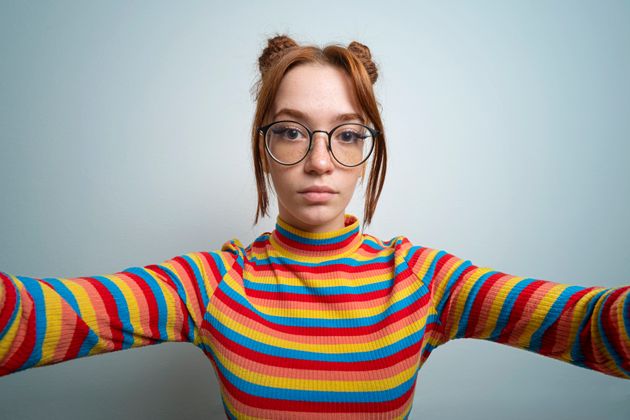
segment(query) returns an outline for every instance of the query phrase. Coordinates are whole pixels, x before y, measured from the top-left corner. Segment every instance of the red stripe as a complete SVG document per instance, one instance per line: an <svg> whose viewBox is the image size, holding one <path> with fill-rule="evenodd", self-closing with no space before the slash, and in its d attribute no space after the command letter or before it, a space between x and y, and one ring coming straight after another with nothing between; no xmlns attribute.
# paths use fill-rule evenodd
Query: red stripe
<svg viewBox="0 0 630 420"><path fill-rule="evenodd" d="M559 332L560 320L569 316L571 310L575 305L583 296L592 291L592 288L587 288L571 295L567 301L563 309L561 314L558 318L543 334L539 351L541 354L555 357L554 350L559 334L564 333L561 339L566 342L567 331ZM568 343L563 345L569 346L573 345L574 337L569 337Z"/></svg>
<svg viewBox="0 0 630 420"><path fill-rule="evenodd" d="M584 365L592 369L597 370L601 370L601 367L598 369L595 356L594 357L593 349L595 345L592 339L593 339L591 332L591 317L588 317L586 322L583 328L579 333L579 337L580 349L582 354L584 358Z"/></svg>
<svg viewBox="0 0 630 420"><path fill-rule="evenodd" d="M325 402L299 401L270 398L258 397L244 392L237 388L225 378L213 359L213 364L221 382L227 391L236 399L249 406L269 410L289 411L298 414L302 412L329 413L358 413L362 412L377 413L387 412L399 409L406 403L413 394L415 387L415 382L410 386L409 390L398 398L393 400L381 402Z"/></svg>
<svg viewBox="0 0 630 420"><path fill-rule="evenodd" d="M233 310L249 320L256 322L276 331L297 335L314 336L335 336L342 335L346 336L355 335L364 335L376 332L382 330L386 327L420 310L429 304L430 294L426 293L407 307L391 314L389 316L375 324L350 328L322 327L312 327L283 325L270 322L249 309L232 300L223 290L219 289L215 294L218 299Z"/></svg>
<svg viewBox="0 0 630 420"><path fill-rule="evenodd" d="M617 298L628 290L630 290L630 286L619 288L615 290L609 295L604 303L601 313L601 323L603 331L601 331L611 344L617 356L621 356L621 367L627 371L630 371L630 359L626 358L624 352L624 344L620 335L622 330L623 325L618 324L614 311L619 305L623 305L624 301L623 299L617 300ZM603 350L608 353L607 349Z"/></svg>
<svg viewBox="0 0 630 420"><path fill-rule="evenodd" d="M4 274L5 273L0 272L0 278L2 281L2 286L5 292L5 296L3 304L2 303L0 314L0 332L8 328L8 324L11 317L16 310L17 298L17 292L16 288L10 278Z"/></svg>
<svg viewBox="0 0 630 420"><path fill-rule="evenodd" d="M200 287L204 287L203 279L198 279L202 282L202 286L199 285L197 280L193 278L187 279L180 279L180 281L184 286L188 285L187 286L193 289L197 302L196 302L202 317L206 310L207 302L204 302L200 291ZM214 262L210 256L206 253L199 253L207 262L213 273L216 279L221 277L217 277L218 273Z"/></svg>
<svg viewBox="0 0 630 420"><path fill-rule="evenodd" d="M63 357L63 360L69 360L78 357L79 352L85 340L88 335L90 330L84 320L77 315L76 320L75 326L72 332L72 337L71 342L66 352Z"/></svg>
<svg viewBox="0 0 630 420"><path fill-rule="evenodd" d="M326 244L318 243L320 244L310 244L303 242L296 241L284 235L278 230L276 230L276 239L284 245L289 247L306 251L313 251L317 252L322 251L328 251L341 249L350 244L352 241L356 239L359 233L358 228L349 236L343 240Z"/></svg>
<svg viewBox="0 0 630 420"><path fill-rule="evenodd" d="M290 300L295 301L328 303L362 302L375 299L381 297L388 296L401 282L414 275L409 269L405 269L395 277L392 285L388 288L365 293L357 294L347 293L349 294L327 295L305 294L285 292L263 291L252 289L248 289L246 293L249 296L265 299L280 301L286 301ZM389 271L394 271L391 265Z"/></svg>
<svg viewBox="0 0 630 420"><path fill-rule="evenodd" d="M252 270L248 271L258 272L262 274L268 273L272 275L274 273L283 272L294 273L298 272L303 273L322 273L322 266L309 266L301 265L298 263L292 264L288 263L282 264L271 263L267 264L259 264L256 262L246 261L246 265ZM358 274L366 273L372 271L383 271L389 269L390 271L394 260L388 262L363 264L358 266L353 266L345 264L334 264L326 265L325 268L326 272L331 272L335 271Z"/></svg>
<svg viewBox="0 0 630 420"><path fill-rule="evenodd" d="M222 277L219 269L217 265L217 264L211 254L212 253L205 252L201 253L202 256L206 261L212 272L213 278L217 284L221 278L222 280Z"/></svg>
<svg viewBox="0 0 630 420"><path fill-rule="evenodd" d="M453 293L458 287L460 282L464 280L469 273L472 273L477 267L473 266L469 266L461 273L455 282L451 285L449 289L445 291L448 295L443 296L442 300L446 299L450 302L454 299ZM440 324L439 331L442 333L448 334L447 328L449 327L448 319L450 315L451 304L448 303L443 306L442 312L439 314ZM448 278L444 278L443 280L440 280L445 282L449 280ZM451 328L456 327L454 324ZM459 322L456 319L455 322Z"/></svg>
<svg viewBox="0 0 630 420"><path fill-rule="evenodd" d="M189 334L189 328L188 324L189 314L184 301L185 296L180 296L177 290L177 286L170 278L169 274L158 265L152 265L147 267L156 272L157 275L174 291L176 296L180 298L176 300L175 304L179 307L177 313L179 315L181 315L182 329L181 331L175 331L180 333L180 337L173 337L176 339L183 340L187 341Z"/></svg>
<svg viewBox="0 0 630 420"><path fill-rule="evenodd" d="M119 316L117 306L114 297L106 286L99 281L91 277L80 277L92 285L99 294L105 306L106 311L109 318L109 325L111 333L111 341L113 345L113 349L110 351L114 351L122 349L123 337L122 329L123 331L122 323Z"/></svg>
<svg viewBox="0 0 630 420"><path fill-rule="evenodd" d="M23 303L22 308L23 310L21 318L16 318L16 322L21 323L26 318L28 318L26 330L24 334L22 342L15 353L0 365L0 375L4 375L20 369L30 356L35 346L36 332L36 319L34 308L34 304L28 290L24 293L30 298L31 306L31 311L26 311ZM23 302L24 302L24 295L20 295ZM15 341L11 347L15 348Z"/></svg>
<svg viewBox="0 0 630 420"><path fill-rule="evenodd" d="M500 343L507 343L511 337L514 329L518 323L523 321L524 317L530 316L530 312L525 309L530 300L532 295L541 287L545 285L546 282L541 280L535 280L523 289L519 294L512 307L508 321L500 333L496 341ZM529 321L529 319L525 319L525 321Z"/></svg>
<svg viewBox="0 0 630 420"><path fill-rule="evenodd" d="M255 298L279 301L293 301L319 303L336 303L359 302L368 301L388 296L392 291L388 288L360 294L354 294L350 293L346 294L328 295L317 295L283 292L265 291L250 289L247 290L247 295L251 297Z"/></svg>
<svg viewBox="0 0 630 420"><path fill-rule="evenodd" d="M383 358L367 361L339 362L305 360L271 355L253 350L229 339L222 334L208 321L204 320L202 324L202 328L210 332L217 341L230 351L243 357L251 360L271 366L278 366L285 367L289 365L293 368L311 370L320 370L327 371L331 370L342 371L360 371L382 369L392 366L408 358L417 356L423 342L425 336L417 342L402 350L389 356Z"/></svg>
<svg viewBox="0 0 630 420"><path fill-rule="evenodd" d="M149 334L151 339L157 341L161 341L161 337L159 329L159 310L155 295L145 279L135 273L127 272L123 273L133 279L140 288L148 306L148 314ZM145 274L150 276L150 272Z"/></svg>
<svg viewBox="0 0 630 420"><path fill-rule="evenodd" d="M485 302L485 298L493 286L500 279L506 274L498 272L488 277L476 295L468 317L468 321L464 337L476 337L478 332L478 326L481 314L486 312L492 307L492 302Z"/></svg>

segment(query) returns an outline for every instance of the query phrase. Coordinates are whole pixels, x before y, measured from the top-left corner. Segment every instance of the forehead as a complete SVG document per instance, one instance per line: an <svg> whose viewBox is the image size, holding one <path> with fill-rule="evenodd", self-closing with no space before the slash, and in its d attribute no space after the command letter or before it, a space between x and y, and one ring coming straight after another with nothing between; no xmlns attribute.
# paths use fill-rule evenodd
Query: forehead
<svg viewBox="0 0 630 420"><path fill-rule="evenodd" d="M282 109L291 109L298 110L313 122L327 122L331 121L340 114L362 113L354 92L350 77L341 69L330 65L310 64L300 64L288 71L283 78L277 91L271 114L272 118Z"/></svg>

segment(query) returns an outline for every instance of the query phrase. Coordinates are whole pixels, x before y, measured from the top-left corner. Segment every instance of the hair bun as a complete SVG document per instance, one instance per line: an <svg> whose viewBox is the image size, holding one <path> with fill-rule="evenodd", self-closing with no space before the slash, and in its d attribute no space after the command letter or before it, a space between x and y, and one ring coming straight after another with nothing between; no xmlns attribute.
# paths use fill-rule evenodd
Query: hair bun
<svg viewBox="0 0 630 420"><path fill-rule="evenodd" d="M298 44L292 39L286 35L277 35L268 39L267 46L263 51L258 61L261 75L265 73L277 60L285 54L288 49L298 46Z"/></svg>
<svg viewBox="0 0 630 420"><path fill-rule="evenodd" d="M370 78L372 84L374 84L378 77L378 72L377 68L375 64L372 60L371 52L367 46L356 41L352 41L348 46L348 50L352 52L363 64Z"/></svg>

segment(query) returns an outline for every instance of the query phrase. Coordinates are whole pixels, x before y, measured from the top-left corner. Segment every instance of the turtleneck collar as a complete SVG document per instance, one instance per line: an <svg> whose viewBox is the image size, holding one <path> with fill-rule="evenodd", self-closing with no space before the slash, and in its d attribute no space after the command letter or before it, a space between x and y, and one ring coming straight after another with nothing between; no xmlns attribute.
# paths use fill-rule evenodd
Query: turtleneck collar
<svg viewBox="0 0 630 420"><path fill-rule="evenodd" d="M277 252L284 256L291 257L333 257L338 258L353 253L361 244L362 240L362 236L359 229L359 222L356 216L349 214L345 214L344 227L337 230L316 233L304 231L290 225L283 220L278 215L275 230L271 233L270 240L271 244Z"/></svg>

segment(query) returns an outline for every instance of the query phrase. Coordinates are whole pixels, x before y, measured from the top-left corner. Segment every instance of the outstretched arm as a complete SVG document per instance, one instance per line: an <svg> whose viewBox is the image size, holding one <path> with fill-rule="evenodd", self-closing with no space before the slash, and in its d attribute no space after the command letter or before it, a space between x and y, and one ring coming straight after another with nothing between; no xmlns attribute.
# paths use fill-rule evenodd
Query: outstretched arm
<svg viewBox="0 0 630 420"><path fill-rule="evenodd" d="M212 294L224 274L231 269L236 259L230 252L195 252L176 257L158 264L130 268L114 274L73 278L33 278L0 272L0 376L30 368L56 363L77 358L169 341L185 341L197 343L199 327Z"/></svg>
<svg viewBox="0 0 630 420"><path fill-rule="evenodd" d="M485 339L520 348L610 375L630 379L630 286L614 288L577 286L536 279L515 276L472 264L444 251L421 247L410 247L407 260L410 268L429 289L431 297L431 303L437 322L429 337L432 347L436 347L452 339L461 338L474 338Z"/></svg>

